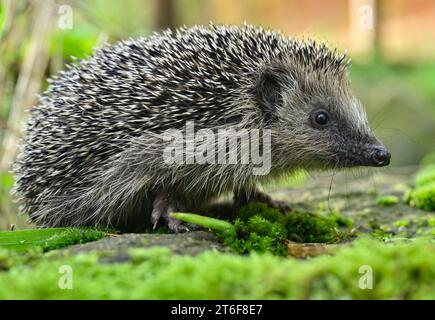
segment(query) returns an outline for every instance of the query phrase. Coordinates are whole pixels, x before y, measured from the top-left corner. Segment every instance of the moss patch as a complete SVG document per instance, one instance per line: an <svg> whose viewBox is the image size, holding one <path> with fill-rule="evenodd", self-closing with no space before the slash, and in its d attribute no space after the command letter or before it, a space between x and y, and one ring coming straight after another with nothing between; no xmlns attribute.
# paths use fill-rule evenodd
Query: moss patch
<svg viewBox="0 0 435 320"><path fill-rule="evenodd" d="M397 228L404 227L405 227L405 228L409 226L411 222L408 220L397 220L394 224Z"/></svg>
<svg viewBox="0 0 435 320"><path fill-rule="evenodd" d="M390 206L394 206L395 205L399 202L399 198L395 196L391 195L387 196L383 196L378 198L377 200L377 204L381 206L386 206L386 207Z"/></svg>
<svg viewBox="0 0 435 320"><path fill-rule="evenodd" d="M416 176L415 183L417 187L420 187L435 182L435 165L431 165L419 171Z"/></svg>
<svg viewBox="0 0 435 320"><path fill-rule="evenodd" d="M328 216L329 220L334 223L339 227L349 229L354 226L354 221L351 219L343 216L337 212L335 211L333 211L328 214Z"/></svg>
<svg viewBox="0 0 435 320"><path fill-rule="evenodd" d="M434 243L424 242L384 244L375 240L361 239L353 243L352 247L340 248L334 256L323 256L306 260L286 259L270 255L253 254L245 256L207 252L195 257L172 255L164 248L130 250L129 261L118 263L103 263L103 259L97 254L83 254L76 256L53 257L49 259L42 255L33 258L33 262L24 264L13 254L0 253L2 258L16 260L8 272L0 272L0 287L9 289L0 291L0 299L328 299L435 299L435 261L432 257L435 253ZM73 290L59 289L59 281L64 274L58 272L62 266L71 266ZM365 289L363 278L369 269L373 276L373 289Z"/></svg>
<svg viewBox="0 0 435 320"><path fill-rule="evenodd" d="M343 234L341 233L335 220L309 213L300 213L296 212L291 214L287 217L285 227L286 225L288 239L300 243L336 243L343 239Z"/></svg>
<svg viewBox="0 0 435 320"><path fill-rule="evenodd" d="M278 255L285 255L285 242L287 235L287 231L285 227L285 216L277 209L268 207L265 203L252 202L242 207L237 211L233 229L223 232L218 233L224 244L237 252L242 254L251 252L251 251L272 253Z"/></svg>
<svg viewBox="0 0 435 320"><path fill-rule="evenodd" d="M405 194L404 198L406 202L413 206L424 210L431 211L435 211L435 165L431 164L418 172L416 176L415 183L416 187Z"/></svg>
<svg viewBox="0 0 435 320"><path fill-rule="evenodd" d="M285 255L285 243L287 232L283 224L277 222L273 222L258 214L244 220L238 219L234 222L234 228L227 232L220 234L223 240L223 244L233 249L238 253L248 253L252 251L261 252L267 252L279 255Z"/></svg>
<svg viewBox="0 0 435 320"><path fill-rule="evenodd" d="M435 211L435 182L434 182L415 188L409 195L409 201L410 205L424 210L431 211Z"/></svg>
<svg viewBox="0 0 435 320"><path fill-rule="evenodd" d="M340 227L348 229L352 225L352 221L343 217L336 213L326 216L302 212L292 212L287 215L282 214L278 209L268 207L266 204L254 202L240 208L236 214L237 218L234 223L234 227L226 232L218 232L225 245L230 247L239 253L247 253L252 251L261 252L267 252L279 255L284 255L286 251L285 246L285 240L289 240L301 243L336 243L347 238L349 233L340 231Z"/></svg>
<svg viewBox="0 0 435 320"><path fill-rule="evenodd" d="M263 217L269 221L274 222L283 223L285 219L285 215L281 213L279 209L267 207L267 204L259 202L251 202L244 206L239 209L236 213L236 217L241 220L245 221L254 216L258 215Z"/></svg>

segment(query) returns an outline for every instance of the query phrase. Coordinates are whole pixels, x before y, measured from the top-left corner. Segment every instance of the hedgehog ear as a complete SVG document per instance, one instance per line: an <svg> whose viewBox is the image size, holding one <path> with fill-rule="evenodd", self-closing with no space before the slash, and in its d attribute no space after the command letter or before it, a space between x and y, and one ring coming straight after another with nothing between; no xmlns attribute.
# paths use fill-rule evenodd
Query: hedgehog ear
<svg viewBox="0 0 435 320"><path fill-rule="evenodd" d="M291 78L287 71L283 67L271 66L262 70L258 78L256 85L255 92L258 103L263 110L267 113L273 112L276 107L282 104L283 100L283 91L285 87L288 87L291 82Z"/></svg>

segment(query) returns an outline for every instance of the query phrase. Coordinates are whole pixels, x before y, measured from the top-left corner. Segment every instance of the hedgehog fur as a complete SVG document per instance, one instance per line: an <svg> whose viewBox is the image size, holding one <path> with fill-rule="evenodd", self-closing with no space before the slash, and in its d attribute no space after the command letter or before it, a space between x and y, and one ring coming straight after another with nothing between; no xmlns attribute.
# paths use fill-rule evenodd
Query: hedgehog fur
<svg viewBox="0 0 435 320"><path fill-rule="evenodd" d="M211 26L184 28L154 34L147 38L132 39L103 47L90 57L71 66L50 81L49 88L39 97L37 105L32 108L20 152L14 166L16 181L14 191L19 200L21 212L29 214L32 221L41 226L77 226L90 225L117 226L144 224L151 218L154 224L168 212L176 210L195 210L225 192L233 191L237 194L258 194L255 186L260 181L274 178L298 168L311 169L366 165L371 146L380 145L369 128L364 111L349 89L346 56L328 48L326 44L289 38L278 32L250 26ZM249 166L178 165L170 166L163 163L161 133L168 129L183 128L187 121L194 121L196 128L216 128L232 126L238 128L268 128L272 130L272 172L266 177L253 176ZM311 112L320 108L327 111L336 124L325 130L310 126ZM165 216L172 230L181 231L180 225Z"/></svg>

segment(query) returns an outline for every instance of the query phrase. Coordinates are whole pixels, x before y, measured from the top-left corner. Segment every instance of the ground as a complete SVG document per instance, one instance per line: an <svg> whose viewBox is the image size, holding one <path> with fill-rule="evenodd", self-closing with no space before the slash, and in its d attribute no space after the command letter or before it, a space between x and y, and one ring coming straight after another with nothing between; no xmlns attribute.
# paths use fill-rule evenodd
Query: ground
<svg viewBox="0 0 435 320"><path fill-rule="evenodd" d="M356 227L362 230L376 226L389 228L394 232L398 232L397 220L418 221L435 216L433 213L409 206L404 200L405 194L414 184L415 176L419 169L415 167L402 167L394 169L387 169L380 171L371 171L367 173L355 172L341 173L334 176L331 188L331 176L316 177L311 179L308 183L301 188L291 189L278 189L273 191L275 199L292 203L293 208L297 210L306 210L311 212L335 210L345 217L353 219Z"/></svg>
<svg viewBox="0 0 435 320"><path fill-rule="evenodd" d="M377 229L390 232L394 235L401 234L409 238L413 237L421 223L435 216L434 213L409 206L403 199L406 192L413 184L416 167L409 167L355 176L350 173L340 173L334 177L331 189L331 176L312 176L300 187L286 187L270 188L269 192L273 198L291 204L292 209L296 211L306 211L320 214L324 214L331 210L338 212L343 216L352 219L354 223L354 228L363 233L371 233ZM126 251L131 247L140 247L161 246L168 247L177 254L196 254L207 249L223 250L218 238L207 232L202 231L185 234L127 234L106 238L99 241L72 247L70 251L77 252L106 249ZM384 203L380 200L391 198L397 199L397 203ZM219 212L224 209L218 208Z"/></svg>
<svg viewBox="0 0 435 320"><path fill-rule="evenodd" d="M236 299L240 298L265 299L313 299L320 298L357 299L361 298L404 299L435 298L435 261L431 258L435 251L434 239L435 213L410 206L409 191L414 185L416 168L401 168L394 170L384 170L372 175L354 176L350 173L335 174L331 188L331 176L314 176L300 186L281 185L270 188L269 192L274 198L291 204L293 212L309 212L322 217L330 217L330 211L337 213L344 221L352 221L352 225L347 225L349 235L331 245L285 243L288 247L287 257L263 253L238 254L222 244L222 237L206 230L180 234L114 234L110 232L86 235L86 241L104 238L87 243L71 245L55 250L59 243L20 253L0 249L0 287L11 289L0 292L0 298L100 298L104 299L121 298ZM311 258L300 254L301 250L311 252L313 248L320 247ZM63 266L71 267L71 275L63 272ZM66 276L71 276L74 281L68 282ZM74 240L63 244L82 242Z"/></svg>

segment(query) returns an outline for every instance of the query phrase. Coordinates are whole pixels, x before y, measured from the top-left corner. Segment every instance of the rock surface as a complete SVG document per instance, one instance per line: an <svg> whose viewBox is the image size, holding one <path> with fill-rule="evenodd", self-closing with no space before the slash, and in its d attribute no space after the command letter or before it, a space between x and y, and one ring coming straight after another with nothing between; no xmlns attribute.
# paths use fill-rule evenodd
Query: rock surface
<svg viewBox="0 0 435 320"><path fill-rule="evenodd" d="M120 257L130 249L135 248L165 247L170 249L173 253L178 254L196 255L204 251L213 249L220 251L224 251L225 249L214 235L208 232L202 231L193 231L188 233L176 234L159 234L155 233L133 234L128 234L114 235L97 241L71 247L66 250L73 254L93 251L106 252L114 252Z"/></svg>
<svg viewBox="0 0 435 320"><path fill-rule="evenodd" d="M293 209L310 212L335 210L341 214L354 220L356 227L374 223L378 225L387 225L392 226L397 220L406 219L413 219L432 214L422 210L411 207L403 201L404 194L413 184L414 175L418 168L412 167L401 167L393 169L388 168L382 169L374 169L364 172L360 169L354 172L342 172L333 176L319 176L311 178L309 182L300 187L293 189L274 189L271 193L276 200L281 200L290 203ZM399 202L391 206L383 206L378 203L378 199L383 196L396 196Z"/></svg>

